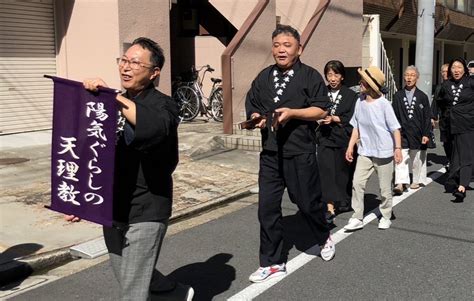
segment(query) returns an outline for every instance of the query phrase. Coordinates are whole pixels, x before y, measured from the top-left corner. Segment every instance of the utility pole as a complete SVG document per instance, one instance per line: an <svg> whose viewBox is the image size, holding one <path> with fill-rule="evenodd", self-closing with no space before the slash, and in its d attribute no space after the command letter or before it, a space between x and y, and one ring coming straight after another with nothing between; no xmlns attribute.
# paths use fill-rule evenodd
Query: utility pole
<svg viewBox="0 0 474 301"><path fill-rule="evenodd" d="M434 37L435 4L436 0L418 0L417 24L416 45L416 51L415 64L421 74L417 84L417 87L425 93L426 93L431 101L432 89L433 67Z"/></svg>

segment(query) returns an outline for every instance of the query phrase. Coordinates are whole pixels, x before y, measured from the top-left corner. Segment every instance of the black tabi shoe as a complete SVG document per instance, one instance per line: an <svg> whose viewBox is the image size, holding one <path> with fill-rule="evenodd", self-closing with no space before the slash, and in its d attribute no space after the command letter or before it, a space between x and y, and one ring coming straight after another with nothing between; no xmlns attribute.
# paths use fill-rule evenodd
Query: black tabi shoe
<svg viewBox="0 0 474 301"><path fill-rule="evenodd" d="M327 211L325 216L326 218L326 220L328 224L332 224L334 221L336 216L335 213L331 213L330 211Z"/></svg>
<svg viewBox="0 0 474 301"><path fill-rule="evenodd" d="M466 197L466 191L462 192L458 190L454 191L452 194L456 199L452 202L463 202L465 197Z"/></svg>

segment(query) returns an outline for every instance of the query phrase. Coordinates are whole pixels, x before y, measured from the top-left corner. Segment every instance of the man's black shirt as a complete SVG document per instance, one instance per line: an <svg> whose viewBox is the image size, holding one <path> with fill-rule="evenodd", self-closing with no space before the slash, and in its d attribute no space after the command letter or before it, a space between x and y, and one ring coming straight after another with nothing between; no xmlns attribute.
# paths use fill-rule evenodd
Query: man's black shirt
<svg viewBox="0 0 474 301"><path fill-rule="evenodd" d="M312 107L317 107L327 110L330 105L329 101L328 92L322 77L317 70L302 63L298 60L290 70L293 70L294 74L281 95L277 94L278 89L275 89L275 74L279 76L289 73L283 73L278 69L277 65L272 65L262 70L253 82L246 98L246 107L247 119L250 119L252 113L257 113L268 116L265 129L261 129L263 149L271 151L280 152L284 155L289 156L307 153L314 153L316 149L315 144L315 136L316 122L293 119L289 121L283 126L280 125L276 131L271 131L271 114L278 108L302 109ZM275 103L275 97L279 98Z"/></svg>
<svg viewBox="0 0 474 301"><path fill-rule="evenodd" d="M423 149L422 140L422 136L430 137L432 111L429 103L428 96L423 92L417 88L416 88L414 92L412 103L413 107L407 106L407 102L405 89L402 89L396 92L393 98L392 105L396 116L401 126L401 132L402 148L413 149Z"/></svg>
<svg viewBox="0 0 474 301"><path fill-rule="evenodd" d="M127 142L123 134L119 139L116 149L115 180L114 185L114 220L123 223L131 223L157 221L163 221L171 217L172 199L172 174L178 162L178 140L177 136L178 116L178 109L176 103L169 97L155 89L152 83L134 99L136 106L136 123L134 127L128 124L133 130L133 140Z"/></svg>

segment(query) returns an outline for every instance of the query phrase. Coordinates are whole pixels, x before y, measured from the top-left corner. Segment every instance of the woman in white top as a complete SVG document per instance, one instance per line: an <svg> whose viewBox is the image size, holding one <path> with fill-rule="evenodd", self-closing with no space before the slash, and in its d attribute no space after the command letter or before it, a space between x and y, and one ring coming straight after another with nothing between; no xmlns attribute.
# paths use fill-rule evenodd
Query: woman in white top
<svg viewBox="0 0 474 301"><path fill-rule="evenodd" d="M392 206L392 191L393 159L398 164L402 161L400 126L390 102L383 96L385 77L381 70L376 67L370 67L362 71L361 69L357 70L361 76L360 87L361 96L356 105L354 114L350 122L353 127L352 133L346 153L346 160L352 163L354 146L358 144L358 157L353 181L352 206L354 213L344 229L348 231L363 229L364 197L366 184L371 174L375 171L378 176L381 193L381 203L379 207L382 215L378 225L378 229L387 229L391 226Z"/></svg>

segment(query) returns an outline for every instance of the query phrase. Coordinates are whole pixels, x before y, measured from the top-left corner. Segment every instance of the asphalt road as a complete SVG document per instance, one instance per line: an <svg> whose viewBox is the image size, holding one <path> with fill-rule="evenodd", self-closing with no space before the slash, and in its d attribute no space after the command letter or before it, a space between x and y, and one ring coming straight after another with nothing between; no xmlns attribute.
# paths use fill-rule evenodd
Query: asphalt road
<svg viewBox="0 0 474 301"><path fill-rule="evenodd" d="M289 275L264 287L254 285L249 288L248 276L258 267L258 229L256 195L238 201L246 205L235 211L212 218L207 222L169 236L165 240L160 258L160 270L171 277L192 286L196 290L195 300L224 300L240 295L244 289L256 300L474 300L474 192L470 191L464 203L453 203L451 195L444 193L442 176L430 184L404 199L394 209L395 219L390 230L378 230L376 219L361 230L346 236L339 231L346 223L351 213L340 214L336 219L336 227L331 231L342 240L336 244L336 258L330 262L323 262L319 257L307 256L305 252L312 244L309 232L294 206L286 196L283 203L285 231L285 241L291 248L289 252ZM117 285L107 261L14 297L10 300L118 300ZM378 195L377 183L372 176L366 196L366 212L376 208ZM429 154L429 173L434 177L439 175L433 171L442 168L443 159L441 155Z"/></svg>

